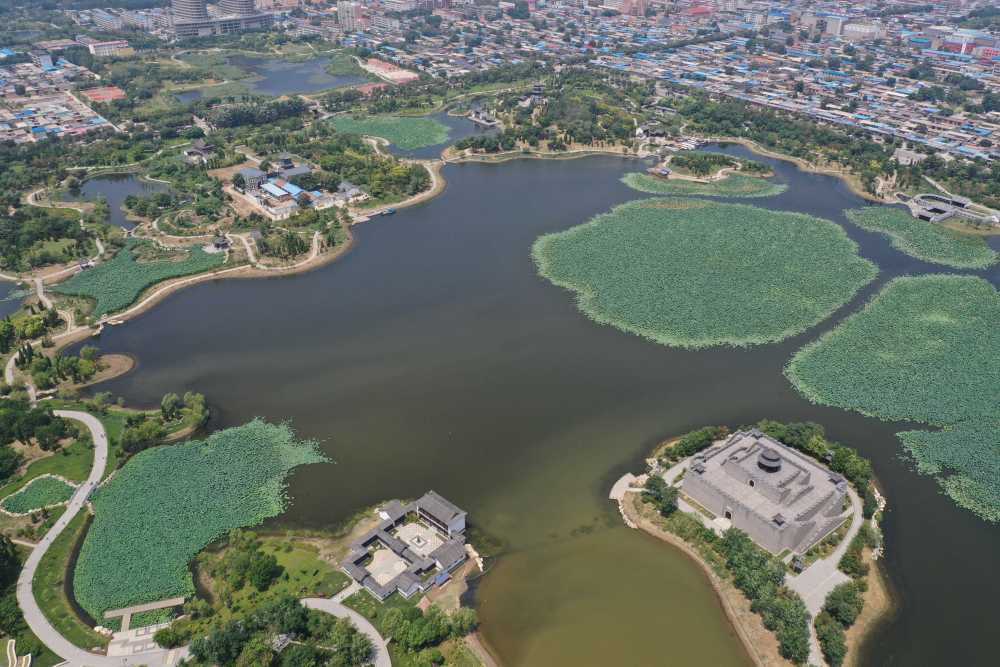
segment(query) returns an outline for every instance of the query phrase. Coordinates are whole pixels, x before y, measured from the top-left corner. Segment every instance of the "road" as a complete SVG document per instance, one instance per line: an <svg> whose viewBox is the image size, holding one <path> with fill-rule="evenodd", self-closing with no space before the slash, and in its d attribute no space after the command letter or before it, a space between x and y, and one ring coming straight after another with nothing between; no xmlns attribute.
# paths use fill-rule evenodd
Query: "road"
<svg viewBox="0 0 1000 667"><path fill-rule="evenodd" d="M308 608L325 612L340 618L349 618L359 630L371 639L375 654L374 667L391 667L391 662L386 641L382 637L377 630L367 619L357 612L341 604L338 600L343 598L339 595L334 598L306 598L301 600L302 604ZM342 593L347 593L350 589Z"/></svg>
<svg viewBox="0 0 1000 667"><path fill-rule="evenodd" d="M78 411L56 410L55 415L81 422L90 430L94 445L94 460L88 479L79 486L69 502L65 512L32 550L25 562L16 585L17 600L29 628L48 648L65 660L70 667L121 667L131 665L145 665L149 667L160 667L171 664L170 659L176 660L182 657L181 652L161 649L124 657L111 657L94 654L76 646L63 637L46 619L33 594L32 582L43 556L70 522L84 507L91 492L101 481L108 461L109 445L107 434L101 422L95 417L87 413Z"/></svg>

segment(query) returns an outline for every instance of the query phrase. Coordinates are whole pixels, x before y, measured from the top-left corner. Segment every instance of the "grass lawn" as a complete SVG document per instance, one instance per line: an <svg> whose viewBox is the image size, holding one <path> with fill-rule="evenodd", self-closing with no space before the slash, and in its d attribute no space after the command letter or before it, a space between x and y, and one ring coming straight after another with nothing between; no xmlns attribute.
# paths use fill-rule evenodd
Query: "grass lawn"
<svg viewBox="0 0 1000 667"><path fill-rule="evenodd" d="M95 632L80 619L73 610L65 593L64 585L70 556L76 543L86 531L87 513L83 512L74 518L63 532L56 540L42 559L33 582L33 590L37 601L47 619L66 638L77 646L87 649L106 645L107 639Z"/></svg>
<svg viewBox="0 0 1000 667"><path fill-rule="evenodd" d="M93 454L92 446L89 439L82 442L78 440L50 456L37 460L29 465L24 475L0 488L0 499L15 492L37 477L47 474L55 474L76 482L81 482L86 479L92 466Z"/></svg>
<svg viewBox="0 0 1000 667"><path fill-rule="evenodd" d="M304 542L283 537L270 536L259 538L262 552L274 555L280 566L284 568L284 574L273 583L267 591L267 597L277 597L288 594L298 598L307 597L330 597L344 589L350 582L349 577L332 564L320 558L317 548ZM261 604L262 594L248 584L232 594L232 601L228 606L233 613L250 612ZM209 556L208 560L218 560L223 552Z"/></svg>

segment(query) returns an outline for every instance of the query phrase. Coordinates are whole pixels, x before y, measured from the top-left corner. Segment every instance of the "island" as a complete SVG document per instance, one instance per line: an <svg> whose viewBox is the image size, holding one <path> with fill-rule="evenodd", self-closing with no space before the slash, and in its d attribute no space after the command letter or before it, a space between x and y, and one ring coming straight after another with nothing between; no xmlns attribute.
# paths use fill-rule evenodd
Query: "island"
<svg viewBox="0 0 1000 667"><path fill-rule="evenodd" d="M874 484L870 464L850 448L827 441L823 428L815 424L783 424L768 420L731 433L726 427L706 427L660 444L648 461L648 471L641 475L625 474L613 487L609 496L617 503L625 523L678 547L703 568L753 662L759 665L784 664L842 665L857 651L867 632L893 609L883 573L879 569L882 546L878 523L887 503Z"/></svg>

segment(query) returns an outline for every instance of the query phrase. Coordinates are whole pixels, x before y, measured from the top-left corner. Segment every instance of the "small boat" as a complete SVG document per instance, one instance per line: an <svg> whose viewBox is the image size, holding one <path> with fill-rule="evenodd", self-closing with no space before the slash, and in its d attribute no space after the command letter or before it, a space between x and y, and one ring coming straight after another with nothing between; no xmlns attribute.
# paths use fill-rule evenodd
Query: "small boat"
<svg viewBox="0 0 1000 667"><path fill-rule="evenodd" d="M397 212L395 208L388 208L383 211L382 215L393 215Z"/></svg>

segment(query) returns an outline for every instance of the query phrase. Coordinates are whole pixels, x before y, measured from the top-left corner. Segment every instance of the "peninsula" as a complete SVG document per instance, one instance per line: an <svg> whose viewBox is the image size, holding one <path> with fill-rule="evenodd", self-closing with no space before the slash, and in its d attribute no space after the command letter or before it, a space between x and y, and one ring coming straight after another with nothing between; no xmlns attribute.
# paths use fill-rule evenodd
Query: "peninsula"
<svg viewBox="0 0 1000 667"><path fill-rule="evenodd" d="M829 442L817 424L786 424L765 420L755 427L730 433L726 427L706 427L660 444L648 461L648 471L640 476L625 474L613 487L609 496L617 503L625 523L676 546L702 567L755 665L807 664L836 666L852 662L867 633L892 608L878 563L883 550L878 523L886 504L874 485L869 464L850 448Z"/></svg>

